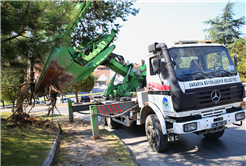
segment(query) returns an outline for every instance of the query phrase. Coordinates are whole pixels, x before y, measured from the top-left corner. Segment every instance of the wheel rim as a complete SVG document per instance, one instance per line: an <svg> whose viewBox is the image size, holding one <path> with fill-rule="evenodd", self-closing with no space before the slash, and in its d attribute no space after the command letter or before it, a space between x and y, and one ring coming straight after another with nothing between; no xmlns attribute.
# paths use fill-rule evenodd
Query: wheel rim
<svg viewBox="0 0 246 166"><path fill-rule="evenodd" d="M147 139L151 142L150 143L154 144L156 141L156 133L153 126L151 125L149 125L147 129L147 133L146 131L147 135Z"/></svg>

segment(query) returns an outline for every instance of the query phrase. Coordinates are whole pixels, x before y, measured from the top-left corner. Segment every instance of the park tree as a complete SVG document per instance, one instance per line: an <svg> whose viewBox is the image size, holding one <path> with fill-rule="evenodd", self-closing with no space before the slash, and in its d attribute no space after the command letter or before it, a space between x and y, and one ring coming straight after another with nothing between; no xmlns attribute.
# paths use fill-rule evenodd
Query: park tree
<svg viewBox="0 0 246 166"><path fill-rule="evenodd" d="M83 92L90 92L93 88L95 83L96 77L92 74L90 74L81 81L75 83L71 86L68 89L67 87L67 91L72 92L76 95L76 101L78 104L78 92L82 91Z"/></svg>
<svg viewBox="0 0 246 166"><path fill-rule="evenodd" d="M243 34L240 30L241 27L245 25L245 17L243 16L237 19L234 19L233 16L235 15L233 11L233 7L235 4L235 2L228 2L223 10L222 9L223 13L215 18L216 19L210 19L206 21L204 21L204 23L211 26L210 28L206 29L203 30L209 34L206 37L206 39L212 40L217 43L223 44L227 46L231 44Z"/></svg>
<svg viewBox="0 0 246 166"><path fill-rule="evenodd" d="M12 111L14 111L15 103L15 102L17 98L18 92L18 88L14 87L4 87L6 88L1 88L1 101L3 105L3 109L5 107L4 103L7 102L13 103L12 104Z"/></svg>
<svg viewBox="0 0 246 166"><path fill-rule="evenodd" d="M16 99L17 101L18 95L19 77L20 73L14 69L9 67L5 68L2 68L1 71L1 100L4 106L4 101L12 103L12 112L13 110L15 105Z"/></svg>
<svg viewBox="0 0 246 166"><path fill-rule="evenodd" d="M67 88L65 89L64 89L61 91L62 93L60 97L62 98L62 103L64 103L63 97L72 92L69 90L71 89Z"/></svg>

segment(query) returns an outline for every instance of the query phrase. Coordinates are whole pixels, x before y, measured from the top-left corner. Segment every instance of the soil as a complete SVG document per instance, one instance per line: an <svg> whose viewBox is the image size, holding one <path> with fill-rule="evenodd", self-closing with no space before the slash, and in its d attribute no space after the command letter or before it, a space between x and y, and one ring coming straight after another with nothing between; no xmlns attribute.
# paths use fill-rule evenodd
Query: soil
<svg viewBox="0 0 246 166"><path fill-rule="evenodd" d="M30 127L38 125L39 126L45 128L57 128L57 125L49 120L42 120L37 116L33 116L23 112L24 113L17 113L13 115L10 116L7 120L7 121L12 122L6 127L16 127L20 128L25 127Z"/></svg>
<svg viewBox="0 0 246 166"><path fill-rule="evenodd" d="M117 165L133 165L131 166L138 165L134 161L134 159L130 153L125 145L115 136L104 129L101 129L100 132L101 139L94 141L92 135L91 123L85 120L76 120L72 123L69 123L68 118L60 119L55 120L59 123L62 131L59 138L60 142L57 148L54 160L53 161L52 166L58 166L62 165L69 166L81 166L79 165L88 166L93 166L98 165L102 166Z"/></svg>

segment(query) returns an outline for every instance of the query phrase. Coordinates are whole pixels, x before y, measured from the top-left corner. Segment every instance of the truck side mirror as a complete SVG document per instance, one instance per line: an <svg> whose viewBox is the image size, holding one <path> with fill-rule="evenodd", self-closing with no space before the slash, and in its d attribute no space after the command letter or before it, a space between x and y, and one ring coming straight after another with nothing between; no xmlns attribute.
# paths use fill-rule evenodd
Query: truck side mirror
<svg viewBox="0 0 246 166"><path fill-rule="evenodd" d="M160 48L157 48L157 45L160 44L156 42L148 46L148 49L149 53L154 53L161 50Z"/></svg>
<svg viewBox="0 0 246 166"><path fill-rule="evenodd" d="M152 68L153 70L153 74L159 74L160 72L160 60L161 62L160 58L153 58L151 61Z"/></svg>
<svg viewBox="0 0 246 166"><path fill-rule="evenodd" d="M234 54L234 63L236 67L237 65L237 54Z"/></svg>

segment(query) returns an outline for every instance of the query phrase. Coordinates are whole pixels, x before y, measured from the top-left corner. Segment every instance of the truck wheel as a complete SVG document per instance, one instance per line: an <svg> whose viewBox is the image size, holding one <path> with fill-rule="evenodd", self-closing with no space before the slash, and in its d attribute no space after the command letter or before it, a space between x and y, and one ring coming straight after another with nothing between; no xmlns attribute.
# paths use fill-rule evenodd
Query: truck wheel
<svg viewBox="0 0 246 166"><path fill-rule="evenodd" d="M112 120L112 118L108 118L107 116L106 120L107 118L107 124L110 129L114 129L122 127L122 124L120 124Z"/></svg>
<svg viewBox="0 0 246 166"><path fill-rule="evenodd" d="M163 135L161 130L161 126L158 117L154 114L152 114L148 116L146 120L145 127L147 139L151 148L154 150L152 151L160 152L166 149L168 144L168 140L167 135Z"/></svg>
<svg viewBox="0 0 246 166"><path fill-rule="evenodd" d="M104 126L107 126L107 122L106 117L101 117L101 121Z"/></svg>
<svg viewBox="0 0 246 166"><path fill-rule="evenodd" d="M224 130L219 131L214 133L203 134L205 138L213 140L220 138L223 134L224 132Z"/></svg>

